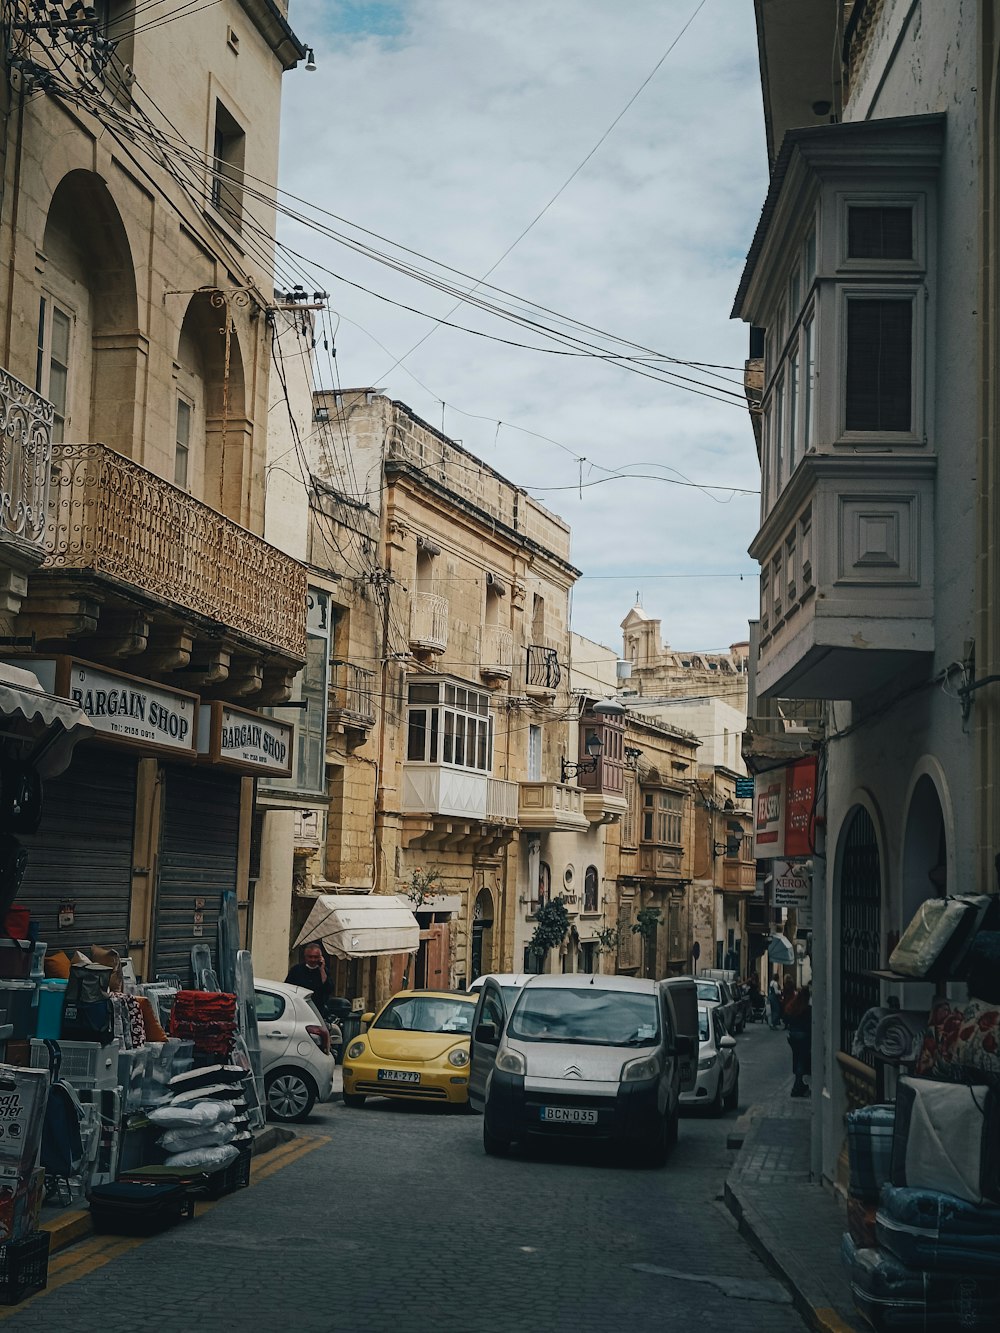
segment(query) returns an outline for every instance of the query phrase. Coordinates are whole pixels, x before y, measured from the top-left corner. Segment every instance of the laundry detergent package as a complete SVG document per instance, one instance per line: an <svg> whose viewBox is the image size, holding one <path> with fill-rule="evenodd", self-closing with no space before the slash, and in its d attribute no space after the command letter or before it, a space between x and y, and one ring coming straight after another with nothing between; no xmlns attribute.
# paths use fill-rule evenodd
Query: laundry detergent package
<svg viewBox="0 0 1000 1333"><path fill-rule="evenodd" d="M39 1151L48 1090L49 1075L46 1070L21 1068L0 1064L0 1177L14 1177L23 1175L34 1166Z"/></svg>

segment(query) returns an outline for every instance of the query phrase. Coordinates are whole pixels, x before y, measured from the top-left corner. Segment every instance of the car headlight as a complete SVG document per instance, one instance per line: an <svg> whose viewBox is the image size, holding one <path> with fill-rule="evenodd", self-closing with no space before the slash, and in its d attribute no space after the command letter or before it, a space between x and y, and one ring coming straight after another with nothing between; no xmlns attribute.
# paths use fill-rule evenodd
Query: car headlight
<svg viewBox="0 0 1000 1333"><path fill-rule="evenodd" d="M657 1077L660 1072L660 1065L658 1056L647 1056L625 1063L622 1067L620 1078L624 1082L644 1080Z"/></svg>
<svg viewBox="0 0 1000 1333"><path fill-rule="evenodd" d="M503 1072L522 1076L526 1071L526 1064L522 1055L513 1049L504 1047L498 1054L496 1061L496 1067Z"/></svg>
<svg viewBox="0 0 1000 1333"><path fill-rule="evenodd" d="M715 1064L717 1060L717 1056L713 1054L699 1060L698 1067L699 1071L705 1071L711 1069Z"/></svg>
<svg viewBox="0 0 1000 1333"><path fill-rule="evenodd" d="M447 1059L449 1064L456 1067L463 1067L469 1064L470 1058L468 1050L464 1048L455 1048L449 1052Z"/></svg>
<svg viewBox="0 0 1000 1333"><path fill-rule="evenodd" d="M362 1041L354 1041L348 1048L346 1053L348 1058L355 1059L360 1057L366 1051L366 1044Z"/></svg>

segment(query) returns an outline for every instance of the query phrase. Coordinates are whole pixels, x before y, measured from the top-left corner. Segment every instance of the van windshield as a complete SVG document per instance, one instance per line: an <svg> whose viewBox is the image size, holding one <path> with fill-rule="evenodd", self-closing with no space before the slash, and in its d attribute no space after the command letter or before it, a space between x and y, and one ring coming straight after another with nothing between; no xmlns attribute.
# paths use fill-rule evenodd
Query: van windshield
<svg viewBox="0 0 1000 1333"><path fill-rule="evenodd" d="M532 987L523 988L508 1025L509 1035L519 1040L571 1044L621 1046L649 1046L658 1044L660 1033L659 1013L655 995L607 990L590 987L577 989Z"/></svg>

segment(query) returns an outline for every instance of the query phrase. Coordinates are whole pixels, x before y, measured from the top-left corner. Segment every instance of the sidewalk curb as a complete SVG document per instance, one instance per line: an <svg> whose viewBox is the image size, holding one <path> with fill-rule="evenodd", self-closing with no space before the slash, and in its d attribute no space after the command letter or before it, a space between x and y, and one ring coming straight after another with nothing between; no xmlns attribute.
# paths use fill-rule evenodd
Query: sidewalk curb
<svg viewBox="0 0 1000 1333"><path fill-rule="evenodd" d="M41 1222L39 1229L50 1234L50 1256L68 1248L94 1234L89 1208L65 1211L48 1221ZM269 1124L255 1134L253 1160L257 1161L281 1146L294 1140L298 1137L292 1130L282 1125Z"/></svg>

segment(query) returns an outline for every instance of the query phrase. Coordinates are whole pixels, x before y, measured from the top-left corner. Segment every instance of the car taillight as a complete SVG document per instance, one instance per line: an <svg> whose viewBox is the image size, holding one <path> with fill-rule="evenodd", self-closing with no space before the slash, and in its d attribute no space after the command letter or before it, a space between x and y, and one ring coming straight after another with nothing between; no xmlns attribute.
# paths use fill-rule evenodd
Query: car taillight
<svg viewBox="0 0 1000 1333"><path fill-rule="evenodd" d="M328 1055L330 1052L330 1035L328 1030L325 1026L313 1025L307 1025L306 1030L318 1047L323 1053Z"/></svg>

